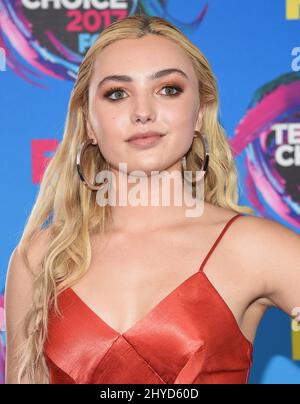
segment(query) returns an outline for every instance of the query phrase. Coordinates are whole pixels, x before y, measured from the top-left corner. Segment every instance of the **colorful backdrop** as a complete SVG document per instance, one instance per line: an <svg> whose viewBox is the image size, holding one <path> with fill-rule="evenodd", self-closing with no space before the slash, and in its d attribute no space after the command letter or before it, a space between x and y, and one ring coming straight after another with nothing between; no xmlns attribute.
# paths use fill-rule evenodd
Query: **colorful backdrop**
<svg viewBox="0 0 300 404"><path fill-rule="evenodd" d="M0 269L0 383L4 383L5 333L3 298L8 260L19 239L37 194L42 173L62 137L68 101L80 61L99 33L115 20L140 12L165 18L180 28L206 55L217 78L221 102L220 117L234 151L239 171L240 203L252 205L257 215L275 220L300 233L300 0L187 0L4 0L0 0L0 138L2 155L0 161L1 184ZM254 348L254 361L249 383L300 383L300 332L292 331L290 318L280 310L269 309L258 330Z"/></svg>

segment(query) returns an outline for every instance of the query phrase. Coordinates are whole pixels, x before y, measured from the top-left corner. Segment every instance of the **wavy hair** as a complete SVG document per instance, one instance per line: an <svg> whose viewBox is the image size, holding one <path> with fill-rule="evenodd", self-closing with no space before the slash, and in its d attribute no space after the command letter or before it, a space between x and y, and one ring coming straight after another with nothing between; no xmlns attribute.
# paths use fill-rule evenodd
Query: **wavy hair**
<svg viewBox="0 0 300 404"><path fill-rule="evenodd" d="M61 315L57 302L58 294L75 284L88 270L91 260L91 252L90 237L92 233L104 232L109 228L111 221L111 206L98 206L96 200L96 193L91 191L81 184L76 168L76 155L80 144L88 139L87 133L88 89L97 55L106 47L119 40L131 38L136 39L150 34L162 36L174 41L186 52L192 63L199 82L199 95L205 106L201 131L206 134L210 152L209 169L205 176L205 191L204 200L214 205L233 210L239 213L254 213L250 207L238 205L238 182L235 161L224 130L218 119L219 102L216 81L208 61L198 48L192 44L182 32L166 20L156 16L134 15L113 23L101 33L86 54L79 68L78 75L70 96L63 137L55 153L44 172L37 197L24 229L20 244L20 251L26 265L32 274L33 282L33 299L32 304L24 319L24 329L26 337L18 355L19 360L18 371L18 384L24 376L32 384L49 384L49 372L43 350L47 335L48 311L53 307L57 315ZM47 231L47 247L36 272L29 266L28 249L35 236ZM98 147L89 151L89 157L83 163L83 169L88 178L94 178L99 171L108 169L107 164ZM195 140L187 156L187 170L200 170L195 161L197 156L203 164L203 151L201 141Z"/></svg>

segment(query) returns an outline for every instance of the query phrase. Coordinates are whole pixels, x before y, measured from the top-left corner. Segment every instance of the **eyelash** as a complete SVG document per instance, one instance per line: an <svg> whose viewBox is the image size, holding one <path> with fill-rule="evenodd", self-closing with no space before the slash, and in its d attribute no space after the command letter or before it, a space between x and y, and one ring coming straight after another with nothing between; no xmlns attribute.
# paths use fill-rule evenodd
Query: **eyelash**
<svg viewBox="0 0 300 404"><path fill-rule="evenodd" d="M116 92L121 91L121 92L124 91L121 87L115 87L111 88L104 93L104 97L107 98L111 97L110 96ZM177 92L178 93L169 95L169 97L175 97L180 95L183 91L183 90L180 86L174 85L167 85L162 88L171 88L176 89ZM111 101L117 101L122 99L124 98L121 98L117 99L108 99Z"/></svg>

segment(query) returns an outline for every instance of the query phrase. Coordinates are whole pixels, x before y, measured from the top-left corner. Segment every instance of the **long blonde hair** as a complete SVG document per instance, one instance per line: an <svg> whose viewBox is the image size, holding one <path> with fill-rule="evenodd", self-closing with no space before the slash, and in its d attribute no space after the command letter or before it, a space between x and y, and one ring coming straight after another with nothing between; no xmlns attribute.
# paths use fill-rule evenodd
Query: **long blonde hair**
<svg viewBox="0 0 300 404"><path fill-rule="evenodd" d="M25 375L30 384L49 383L49 372L43 351L43 347L47 337L48 310L53 306L56 313L60 314L57 302L58 293L73 285L85 274L90 265L91 259L90 235L99 232L105 232L111 223L111 208L107 206L101 207L96 202L96 193L89 190L80 182L75 163L77 151L81 143L87 140L86 116L88 109L88 89L96 56L107 46L119 40L129 38L140 38L148 34L159 35L174 41L185 50L192 63L199 81L199 95L206 107L201 130L207 136L210 152L209 169L205 178L205 201L217 206L233 210L239 213L254 213L250 207L238 205L238 191L237 172L233 156L224 130L218 120L219 103L215 78L207 60L198 48L192 44L186 36L169 22L159 17L134 15L115 22L103 31L89 50L80 66L76 82L71 93L63 138L45 171L40 185L40 189L31 213L28 219L21 239L20 248L23 258L33 277L33 301L24 321L24 329L27 337L18 355L19 359L18 384ZM38 272L33 272L30 266L27 254L31 242L35 236L47 230L50 234L47 249L40 263ZM107 169L106 162L98 148L90 148L89 155L82 168L89 179L94 178L99 171ZM195 154L203 161L203 152L201 142L194 142L187 156L187 170L197 170Z"/></svg>

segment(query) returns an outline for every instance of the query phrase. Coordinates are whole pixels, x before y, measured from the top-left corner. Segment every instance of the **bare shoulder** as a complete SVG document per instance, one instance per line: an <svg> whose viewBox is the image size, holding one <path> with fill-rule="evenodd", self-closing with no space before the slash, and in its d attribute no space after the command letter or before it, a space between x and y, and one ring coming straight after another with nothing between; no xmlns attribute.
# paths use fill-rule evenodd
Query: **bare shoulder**
<svg viewBox="0 0 300 404"><path fill-rule="evenodd" d="M239 218L232 227L231 232L234 242L234 249L241 259L243 265L247 270L253 282L255 282L260 291L261 297L260 302L270 307L278 307L289 314L292 306L289 296L295 295L294 300L299 305L300 302L296 301L296 294L299 292L293 291L293 285L299 284L300 278L300 236L295 232L277 221L266 218L245 215Z"/></svg>
<svg viewBox="0 0 300 404"><path fill-rule="evenodd" d="M37 268L41 261L49 245L50 241L50 237L51 233L50 228L45 229L41 230L35 234L34 235L27 250L28 256L29 261L34 269ZM19 253L21 252L23 246L21 241L16 248Z"/></svg>
<svg viewBox="0 0 300 404"><path fill-rule="evenodd" d="M300 282L300 235L286 226L274 220L257 216L245 214L233 221L222 239L221 251L223 266L230 279L234 279L246 300L248 304L262 312L269 307L277 307L290 316L296 308L300 308L299 286ZM206 219L202 222L210 228L217 229L218 233L238 212L206 204ZM226 266L222 257L226 257Z"/></svg>
<svg viewBox="0 0 300 404"><path fill-rule="evenodd" d="M274 244L280 244L280 247L284 249L289 247L293 241L297 243L300 237L299 235L284 225L274 220L252 215L241 215L235 222L233 226L231 226L230 233L236 243L239 243L239 246L247 244L249 251L254 248L256 252L264 251L264 256L274 253ZM214 206L209 204L209 213L206 217L210 217L211 222L225 224L239 214L235 211Z"/></svg>
<svg viewBox="0 0 300 404"><path fill-rule="evenodd" d="M13 277L17 283L22 283L25 279L27 277L26 273L28 272L25 265L23 253L26 252L27 254L28 260L30 267L34 272L34 274L37 274L39 266L41 263L45 253L49 244L50 236L50 229L42 230L34 235L27 249L25 250L23 243L20 241L14 249L11 254L8 265L7 276L7 282Z"/></svg>
<svg viewBox="0 0 300 404"><path fill-rule="evenodd" d="M200 218L201 224L214 227L215 226L221 226L221 227L234 217L238 215L238 212L206 202L205 201L204 208L204 209L202 217Z"/></svg>
<svg viewBox="0 0 300 404"><path fill-rule="evenodd" d="M47 229L35 234L26 251L21 241L19 243L13 250L9 259L6 277L5 294L5 302L6 310L9 311L11 307L18 306L18 300L20 298L28 299L32 292L32 286L34 278L38 273L46 250L49 242L49 230ZM26 253L28 260L29 267L26 265L23 253Z"/></svg>
<svg viewBox="0 0 300 404"><path fill-rule="evenodd" d="M255 216L246 216L240 217L236 224L236 229L239 233L239 239L241 244L247 242L247 244L249 251L256 251L256 254L260 253L262 258L266 259L268 257L270 258L298 245L299 246L300 236L295 232L284 225L274 220Z"/></svg>

